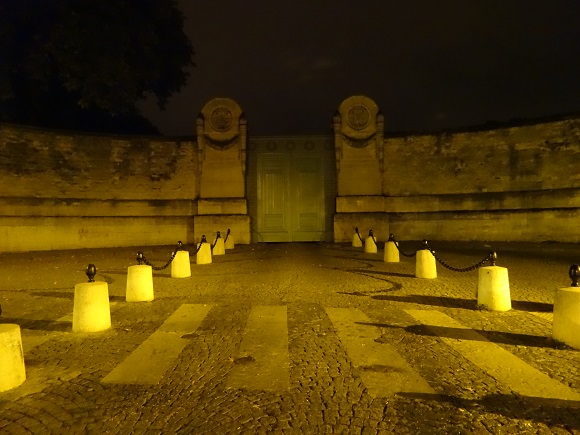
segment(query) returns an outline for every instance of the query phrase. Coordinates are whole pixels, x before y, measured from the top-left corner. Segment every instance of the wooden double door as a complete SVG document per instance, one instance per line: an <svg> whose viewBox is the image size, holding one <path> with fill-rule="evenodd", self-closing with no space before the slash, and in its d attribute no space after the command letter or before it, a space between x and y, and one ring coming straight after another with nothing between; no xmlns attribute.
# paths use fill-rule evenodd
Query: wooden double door
<svg viewBox="0 0 580 435"><path fill-rule="evenodd" d="M324 154L315 152L301 152L297 150L287 150L283 152L262 152L257 157L257 231L262 242L286 242L325 241L326 228L325 171Z"/></svg>

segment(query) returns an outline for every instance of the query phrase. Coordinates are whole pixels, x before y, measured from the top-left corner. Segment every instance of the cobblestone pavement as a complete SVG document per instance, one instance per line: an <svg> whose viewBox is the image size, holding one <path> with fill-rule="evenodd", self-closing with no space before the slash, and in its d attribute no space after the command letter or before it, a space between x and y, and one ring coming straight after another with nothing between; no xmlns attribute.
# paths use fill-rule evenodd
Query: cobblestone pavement
<svg viewBox="0 0 580 435"><path fill-rule="evenodd" d="M0 254L0 322L20 324L28 378L22 386L0 394L0 433L76 434L89 433L300 434L304 433L369 434L568 434L580 434L580 352L551 341L551 313L555 288L569 286L568 267L580 261L580 245L555 244L493 244L498 253L498 266L508 267L513 310L502 313L476 309L477 271L458 273L439 266L437 279L415 279L415 259L402 257L400 263L384 263L382 251L372 255L342 243L242 244L207 265L192 264L192 278L170 278L170 268L154 273L154 302L125 302L127 267L134 264L137 248L101 249ZM98 333L72 333L72 315L75 284L87 281L84 270L89 262L98 267L97 281L107 281L111 305L112 328ZM463 268L479 261L489 250L481 243L430 243L447 263ZM200 324L187 333L168 332L177 313L187 312L198 318ZM151 263L162 265L169 258L172 247L145 247L144 252ZM134 380L102 381L120 366L130 371ZM405 242L400 247L408 252L420 247L420 243ZM137 364L124 363L132 354ZM162 372L156 381L150 380L157 370ZM446 323L442 326L430 323L433 319Z"/></svg>

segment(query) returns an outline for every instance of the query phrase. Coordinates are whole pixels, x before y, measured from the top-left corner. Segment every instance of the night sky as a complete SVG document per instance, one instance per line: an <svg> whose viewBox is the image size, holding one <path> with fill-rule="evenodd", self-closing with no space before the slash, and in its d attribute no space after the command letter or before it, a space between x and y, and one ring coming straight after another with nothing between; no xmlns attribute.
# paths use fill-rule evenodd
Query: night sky
<svg viewBox="0 0 580 435"><path fill-rule="evenodd" d="M169 101L166 111L161 112L148 102L142 111L166 135L195 135L195 118L205 103L213 97L230 97L239 102L247 117L251 135L329 134L333 114L343 99L356 94L367 95L376 102L384 115L386 132L415 132L462 128L494 121L500 122L580 112L580 0L311 0L307 1L285 0L182 0L178 3L186 16L185 29L194 46L196 67L192 69L188 85Z"/></svg>

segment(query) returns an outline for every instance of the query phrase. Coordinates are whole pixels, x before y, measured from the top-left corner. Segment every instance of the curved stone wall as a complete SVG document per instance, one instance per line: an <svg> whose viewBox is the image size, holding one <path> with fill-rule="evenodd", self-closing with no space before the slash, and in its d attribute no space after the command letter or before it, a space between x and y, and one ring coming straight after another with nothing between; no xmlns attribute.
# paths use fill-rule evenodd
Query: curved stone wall
<svg viewBox="0 0 580 435"><path fill-rule="evenodd" d="M479 131L385 137L381 151L376 160L382 159L381 174L382 185L380 194L366 194L367 188L363 168L354 176L339 185L335 223L335 241L349 241L352 237L352 228L357 225L363 233L372 227L379 239L386 240L390 231L400 240L406 239L508 241L512 240L580 242L580 118L564 118L556 121ZM356 157L349 162L347 153L337 151L338 167L357 167Z"/></svg>
<svg viewBox="0 0 580 435"><path fill-rule="evenodd" d="M372 228L379 240L386 240L390 231L399 239L580 242L580 118L570 118L524 126L501 128L483 131L399 136L384 134L384 118L374 105L367 118L360 106L373 101L365 97L349 97L355 112L345 103L334 118L334 135L336 179L326 181L337 187L336 207L332 230L336 242L350 242L355 225L364 235ZM250 217L246 201L256 193L247 191L246 170L246 122L240 109L237 133L232 146L218 148L212 143L199 144L196 138L177 138L134 136L107 136L61 131L52 131L7 124L0 125L0 252L99 247L174 244L179 240L192 243L204 232L212 239L214 230L224 231L232 224L239 243L249 243ZM204 117L198 119L198 135L206 135ZM209 176L210 184L203 185L202 174ZM201 195L200 185L207 186L207 195Z"/></svg>
<svg viewBox="0 0 580 435"><path fill-rule="evenodd" d="M162 137L104 136L44 130L22 126L3 124L0 128L0 251L23 251L49 249L70 249L84 247L122 246L176 243L178 239L187 240L192 229L198 193L196 144L193 139L174 140Z"/></svg>

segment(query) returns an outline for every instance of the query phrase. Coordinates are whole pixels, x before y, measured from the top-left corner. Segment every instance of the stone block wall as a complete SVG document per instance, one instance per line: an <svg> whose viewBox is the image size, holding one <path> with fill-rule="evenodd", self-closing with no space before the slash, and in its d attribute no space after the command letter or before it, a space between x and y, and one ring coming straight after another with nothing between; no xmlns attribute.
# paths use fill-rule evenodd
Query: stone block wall
<svg viewBox="0 0 580 435"><path fill-rule="evenodd" d="M385 168L383 180L383 194L387 196L402 196L456 194L496 192L515 192L575 188L580 187L580 172L578 160L580 156L580 119L569 119L555 122L485 131L434 135L411 136L387 138L384 147Z"/></svg>
<svg viewBox="0 0 580 435"><path fill-rule="evenodd" d="M571 117L549 122L478 131L385 137L383 150L382 195L355 194L341 195L337 198L337 214L346 214L337 222L342 222L349 213L365 213L372 220L366 219L366 225L382 229L387 221L391 232L400 240L411 239L505 241L547 241L580 242L580 118ZM351 237L346 226L335 233L335 241L349 241ZM387 239L380 231L377 235L380 240Z"/></svg>
<svg viewBox="0 0 580 435"><path fill-rule="evenodd" d="M247 201L255 196L255 173L246 186L246 121L238 105L228 99L215 99L204 108L197 124L199 138L177 138L134 136L105 136L0 124L0 252L122 246L173 245L179 240L189 244L198 242L204 233L212 242L216 232L230 229L236 243L251 243L251 220L257 206ZM478 131L415 135L384 135L384 120L375 104L365 96L348 98L334 118L335 170L325 182L337 193L333 220L334 242L351 242L355 226L364 237L371 228L379 241L386 241L390 232L400 240L562 241L580 243L580 118L573 117L542 123ZM334 207L326 207L327 219L333 214Z"/></svg>
<svg viewBox="0 0 580 435"><path fill-rule="evenodd" d="M418 239L504 241L547 241L580 242L580 119L574 118L550 122L484 131L449 134L401 137L385 139L385 167L383 186L385 198L385 213L390 213L390 230L400 239Z"/></svg>
<svg viewBox="0 0 580 435"><path fill-rule="evenodd" d="M198 190L196 149L194 140L174 140L160 137L104 136L45 130L13 125L1 124L0 129L0 251L21 251L88 247L174 244L180 239L186 242L193 237L193 220L196 213Z"/></svg>

